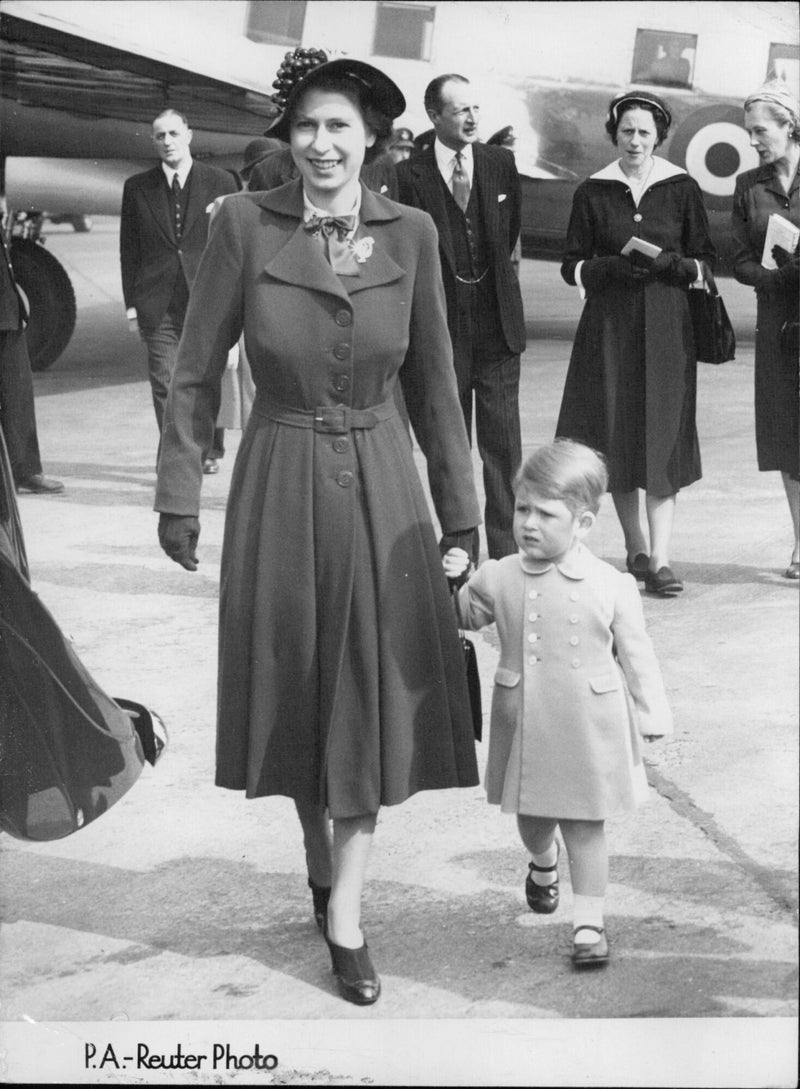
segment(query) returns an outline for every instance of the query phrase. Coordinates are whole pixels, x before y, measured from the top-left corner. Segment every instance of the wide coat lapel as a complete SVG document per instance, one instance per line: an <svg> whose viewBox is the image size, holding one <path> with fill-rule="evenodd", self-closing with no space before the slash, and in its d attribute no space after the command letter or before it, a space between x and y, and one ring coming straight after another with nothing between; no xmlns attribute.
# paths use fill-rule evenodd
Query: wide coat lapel
<svg viewBox="0 0 800 1089"><path fill-rule="evenodd" d="M359 277L345 277L343 282L333 271L321 252L318 240L301 228L303 213L302 182L298 179L276 189L265 192L259 196L259 205L294 222L294 229L290 231L286 244L265 263L264 270L271 277L308 289L320 291L347 300L351 293L395 281L403 276L404 272L380 245L377 237L371 256L359 267ZM358 233L359 237L367 237L375 227L378 234L383 224L398 218L387 201L382 201L362 185L361 226Z"/></svg>
<svg viewBox="0 0 800 1089"><path fill-rule="evenodd" d="M488 246L493 248L500 237L499 198L500 194L498 172L485 148L479 144L473 144L473 157L474 167L473 184L477 183L484 226L484 235Z"/></svg>
<svg viewBox="0 0 800 1089"><path fill-rule="evenodd" d="M427 210L434 220L438 231L440 248L454 275L456 269L454 248L449 225L450 223L442 181L436 161L434 150L432 145L411 162L411 171L422 198L419 206Z"/></svg>
<svg viewBox="0 0 800 1089"><path fill-rule="evenodd" d="M175 239L171 221L171 217L165 176L160 165L149 172L143 180L142 192L145 200L150 208L155 222L170 244L175 245Z"/></svg>

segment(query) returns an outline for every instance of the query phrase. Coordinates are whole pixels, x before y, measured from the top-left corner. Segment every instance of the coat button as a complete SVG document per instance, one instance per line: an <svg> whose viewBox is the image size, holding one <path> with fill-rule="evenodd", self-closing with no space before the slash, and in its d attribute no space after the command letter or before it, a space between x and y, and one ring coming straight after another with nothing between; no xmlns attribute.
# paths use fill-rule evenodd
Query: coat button
<svg viewBox="0 0 800 1089"><path fill-rule="evenodd" d="M338 453L343 453L347 451L349 447L349 442L347 438L338 438L334 440L333 445L334 450Z"/></svg>
<svg viewBox="0 0 800 1089"><path fill-rule="evenodd" d="M527 638L530 643L535 643L538 639L538 635L535 633L530 633Z"/></svg>
<svg viewBox="0 0 800 1089"><path fill-rule="evenodd" d="M572 601L578 601L579 599L579 594L575 591L574 591L569 594L569 599Z"/></svg>
<svg viewBox="0 0 800 1089"><path fill-rule="evenodd" d="M641 222L643 218L641 214L640 213L636 213L633 217L633 221L637 223Z"/></svg>
<svg viewBox="0 0 800 1089"><path fill-rule="evenodd" d="M532 591L529 591L529 598L531 599L535 599L539 596L538 591L534 590L530 590Z"/></svg>
<svg viewBox="0 0 800 1089"><path fill-rule="evenodd" d="M337 474L336 478L338 485L344 488L350 487L353 482L353 473L347 470L343 470Z"/></svg>
<svg viewBox="0 0 800 1089"><path fill-rule="evenodd" d="M580 659L576 658L572 660L571 665L573 669L577 669L580 667L581 663Z"/></svg>
<svg viewBox="0 0 800 1089"><path fill-rule="evenodd" d="M342 327L346 327L352 324L352 314L347 309L341 309L335 313L335 321L338 326Z"/></svg>
<svg viewBox="0 0 800 1089"><path fill-rule="evenodd" d="M336 359L343 360L350 358L350 345L346 343L340 343L335 348L333 353Z"/></svg>
<svg viewBox="0 0 800 1089"><path fill-rule="evenodd" d="M576 624L579 622L579 618L577 614L574 614L570 616L570 624Z"/></svg>
<svg viewBox="0 0 800 1089"><path fill-rule="evenodd" d="M539 618L539 614L535 612L531 612L528 617L529 621L534 622L538 620Z"/></svg>
<svg viewBox="0 0 800 1089"><path fill-rule="evenodd" d="M539 660L536 656L531 656L528 658L528 662L531 666L532 665L538 664Z"/></svg>
<svg viewBox="0 0 800 1089"><path fill-rule="evenodd" d="M350 385L350 376L344 374L336 376L334 384L335 388L338 392L342 392L348 389Z"/></svg>
<svg viewBox="0 0 800 1089"><path fill-rule="evenodd" d="M579 638L576 636L572 636L569 641L570 645L573 646L577 646L579 643Z"/></svg>

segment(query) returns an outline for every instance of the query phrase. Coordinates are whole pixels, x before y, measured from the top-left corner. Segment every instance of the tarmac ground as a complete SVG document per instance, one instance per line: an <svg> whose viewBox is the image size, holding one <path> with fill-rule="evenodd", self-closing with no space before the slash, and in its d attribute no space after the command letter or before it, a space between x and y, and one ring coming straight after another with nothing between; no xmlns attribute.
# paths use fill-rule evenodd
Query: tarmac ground
<svg viewBox="0 0 800 1089"><path fill-rule="evenodd" d="M791 552L791 525L779 475L757 472L753 429L753 294L730 280L719 281L740 340L737 360L717 368L700 364L698 421L704 478L678 497L672 565L687 584L683 595L667 601L644 595L644 608L675 716L676 736L648 750L649 804L608 823L612 876L606 903L612 960L607 969L577 977L569 962L571 889L562 866L562 906L552 918L531 915L523 897L526 857L512 819L487 806L482 788L426 793L381 813L365 891L364 927L384 988L378 1004L362 1009L339 999L312 913L299 830L289 799L253 800L213 787L218 571L227 489L240 433L230 431L220 473L204 482L199 572L188 574L160 552L152 508L156 435L142 344L127 331L119 284L116 219L97 217L89 234L50 228L47 245L73 278L79 307L77 332L62 359L35 378L40 443L47 473L66 482L63 496L19 496L33 586L104 691L143 702L160 712L171 735L167 753L106 816L64 840L42 843L0 839L3 926L0 935L0 1049L8 1082L485 1085L785 1086L797 1083L798 586L782 576ZM580 304L551 263L523 260L521 273L529 333L520 389L525 450L551 439ZM602 559L624 566L621 533L609 498L587 543ZM487 712L497 657L496 632L475 634ZM255 1044L278 1061L272 1070L252 1059ZM179 1068L180 1050L206 1058Z"/></svg>

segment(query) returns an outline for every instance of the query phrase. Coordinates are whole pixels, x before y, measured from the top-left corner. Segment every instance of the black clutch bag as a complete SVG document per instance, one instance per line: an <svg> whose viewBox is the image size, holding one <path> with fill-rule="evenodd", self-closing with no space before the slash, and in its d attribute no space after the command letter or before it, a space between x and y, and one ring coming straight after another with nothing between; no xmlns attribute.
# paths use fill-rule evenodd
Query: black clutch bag
<svg viewBox="0 0 800 1089"><path fill-rule="evenodd" d="M709 270L704 269L706 284L705 290L690 289L688 295L697 359L698 361L713 364L718 364L735 359L735 334L723 301L717 289L713 276Z"/></svg>
<svg viewBox="0 0 800 1089"><path fill-rule="evenodd" d="M461 631L460 636L464 658L475 740L480 742L482 738L482 701L476 649L473 642Z"/></svg>

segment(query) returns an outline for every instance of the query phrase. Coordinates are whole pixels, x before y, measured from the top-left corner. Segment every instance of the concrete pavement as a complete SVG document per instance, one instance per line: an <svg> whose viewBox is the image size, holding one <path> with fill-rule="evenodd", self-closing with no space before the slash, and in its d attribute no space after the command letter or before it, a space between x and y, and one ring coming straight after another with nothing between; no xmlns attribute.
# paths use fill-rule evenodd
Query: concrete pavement
<svg viewBox="0 0 800 1089"><path fill-rule="evenodd" d="M90 235L53 228L48 245L70 271L78 298L80 323L66 355L49 371L36 375L37 411L45 471L66 481L63 497L20 496L33 585L105 691L145 702L160 712L171 734L170 751L107 816L67 839L45 844L0 840L4 924L0 938L0 1045L7 1050L8 1080L52 1080L52 1061L73 1080L162 1081L165 1073L143 1066L86 1065L85 1041L151 1041L169 1053L181 1039L268 1043L280 1066L249 1076L264 1084L386 1084L787 1085L796 1083L798 706L798 586L780 577L792 549L788 511L778 475L756 470L752 414L754 300L748 288L720 281L741 341L737 360L718 368L700 365L698 422L705 477L679 496L672 556L687 589L679 599L643 601L676 719L676 737L649 753L650 802L636 814L608 822L612 872L606 912L614 962L601 973L577 978L569 965L571 894L564 866L562 908L551 918L532 916L524 903L525 856L511 819L486 806L481 788L421 795L381 815L368 878L364 924L385 989L377 1006L360 1010L336 997L323 942L314 927L299 835L291 804L283 798L252 802L213 787L216 615L224 508L238 433L230 432L220 475L205 480L199 572L191 575L168 561L158 548L152 504L156 435L141 345L126 330L118 278L116 220L98 218ZM580 301L560 281L557 265L524 260L522 274L530 338L524 361L521 406L524 444L528 449L551 439ZM602 558L623 566L621 535L608 499L588 543ZM245 1070L209 1060L198 1071L168 1075L175 1082L250 1081ZM487 710L498 652L492 629L476 636Z"/></svg>

